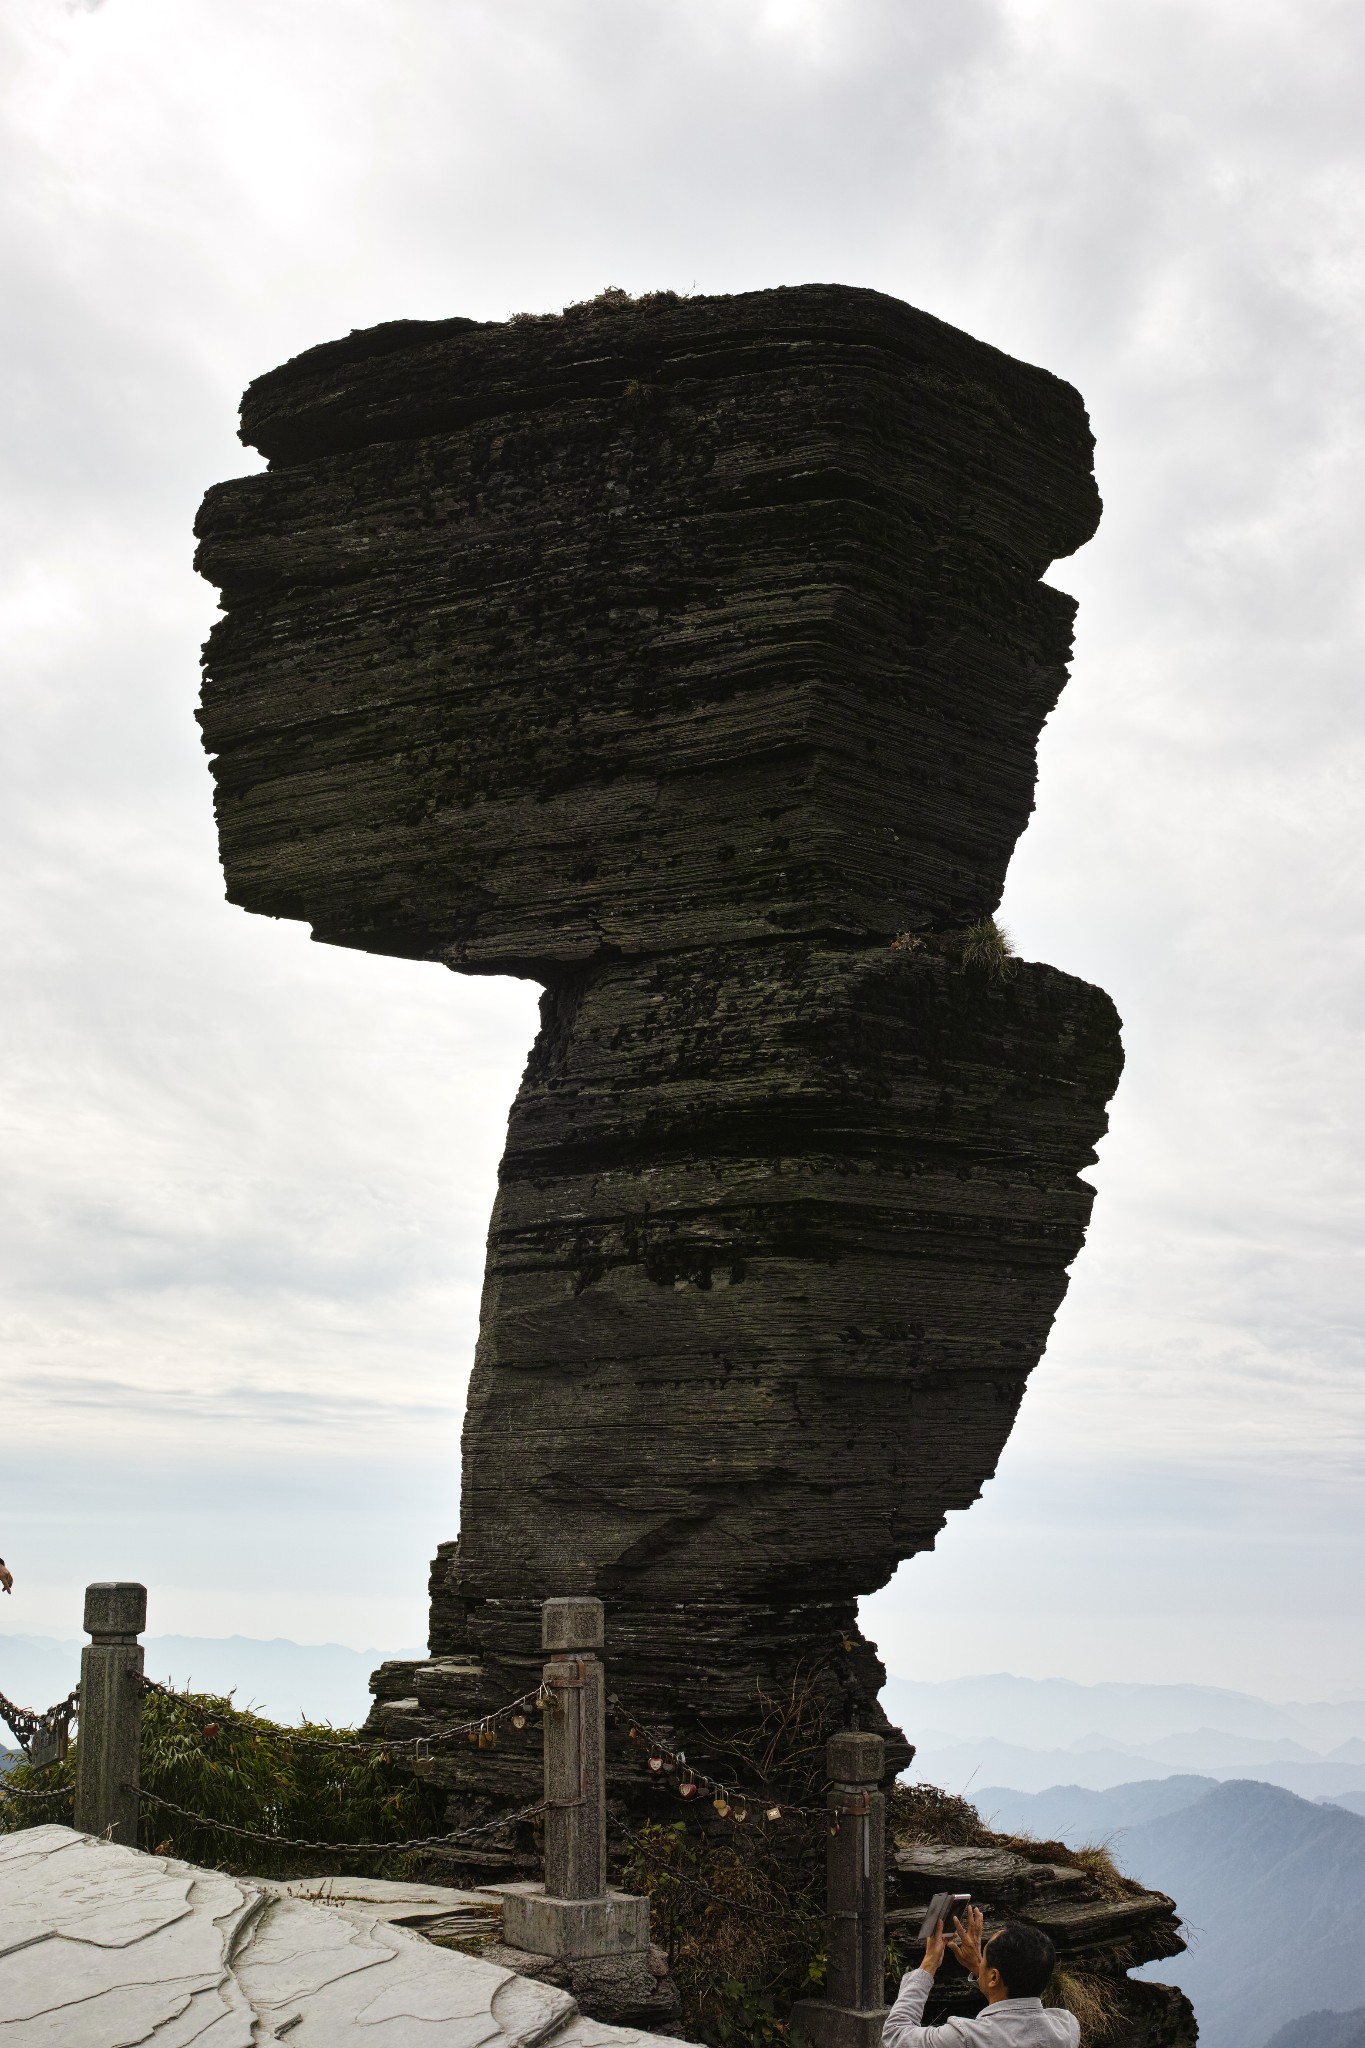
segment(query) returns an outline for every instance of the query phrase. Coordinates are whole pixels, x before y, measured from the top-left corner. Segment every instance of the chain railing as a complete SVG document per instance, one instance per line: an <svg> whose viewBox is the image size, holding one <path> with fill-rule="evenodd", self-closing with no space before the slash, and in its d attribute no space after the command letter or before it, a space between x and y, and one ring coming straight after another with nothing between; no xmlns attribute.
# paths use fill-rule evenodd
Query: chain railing
<svg viewBox="0 0 1365 2048"><path fill-rule="evenodd" d="M69 1804L74 1796L70 1784L55 1784L49 1787L21 1787L7 1783L7 1775L0 1777L0 1802L7 1800L31 1801L60 1799Z"/></svg>
<svg viewBox="0 0 1365 2048"><path fill-rule="evenodd" d="M150 1792L147 1788L129 1786L124 1789L135 1794L139 1801L216 1831L276 1848L304 1849L323 1853L394 1853L428 1849L469 1841L530 1819L545 1811L545 1801L472 1827L441 1834L397 1840L367 1841L305 1839L250 1829L206 1815Z"/></svg>
<svg viewBox="0 0 1365 2048"><path fill-rule="evenodd" d="M849 1731L831 1738L826 1749L827 1786L823 1805L789 1802L763 1779L746 1788L690 1764L684 1751L604 1686L602 1603L588 1598L551 1599L542 1608L543 1645L548 1654L539 1683L485 1714L426 1736L352 1738L274 1727L217 1701L206 1711L197 1697L145 1677L140 1633L145 1625L146 1589L120 1582L87 1588L86 1625L92 1640L83 1652L80 1686L42 1714L20 1708L0 1694L0 1713L34 1764L64 1756L67 1729L80 1717L74 1785L10 1786L0 1777L0 1804L16 1799L31 1809L74 1799L74 1824L80 1831L135 1846L142 1807L239 1841L326 1857L426 1853L468 1845L536 1820L543 1822L545 1882L494 1886L503 1896L503 1938L510 1946L567 1960L596 1954L643 1955L649 1940L649 1900L609 1887L606 1850L606 1721L608 1709L646 1754L646 1770L657 1779L668 1773L683 1801L706 1799L723 1823L822 1821L828 1833L827 1900L829 1971L824 1999L799 2003L792 2013L793 2039L811 2048L873 2048L880 2038L884 1923L884 1750L880 1738ZM466 1739L481 1749L495 1746L501 1724L523 1730L537 1712L543 1717L544 1798L468 1827L389 1840L335 1840L270 1831L207 1814L141 1784L142 1715L149 1696L198 1719L202 1735L215 1737L221 1724L268 1736L271 1745L418 1764ZM721 1893L685 1871L660 1874L730 1911L770 1917L768 1908ZM648 1845L626 1831L637 1854Z"/></svg>
<svg viewBox="0 0 1365 2048"><path fill-rule="evenodd" d="M26 1763L39 1770L64 1760L68 1753L71 1722L79 1713L79 1690L77 1686L64 1699L39 1712L19 1707L0 1692L0 1717L18 1739ZM0 1775L0 1805L8 1801L21 1802L27 1811L39 1804L60 1804L70 1811L74 1791L69 1783L32 1786L12 1785L8 1771Z"/></svg>
<svg viewBox="0 0 1365 2048"><path fill-rule="evenodd" d="M0 1692L0 1717L13 1732L29 1761L39 1765L58 1760L66 1754L70 1722L78 1712L79 1690L77 1686L61 1701L40 1712L18 1707Z"/></svg>
<svg viewBox="0 0 1365 2048"><path fill-rule="evenodd" d="M689 1764L685 1752L674 1746L614 1693L607 1702L618 1720L626 1726L629 1739L648 1749L647 1768L658 1779L667 1771L676 1775L678 1797L688 1801L707 1797L719 1816L743 1825L754 1815L770 1823L793 1819L828 1818L828 1808L787 1801L778 1787L761 1778L746 1791Z"/></svg>
<svg viewBox="0 0 1365 2048"><path fill-rule="evenodd" d="M505 1722L520 1731L528 1725L532 1712L542 1711L553 1697L543 1683L496 1708L468 1722L439 1730L435 1735L396 1738L376 1737L345 1739L272 1725L272 1740L291 1747L398 1760L409 1753L416 1762L431 1757L464 1740L484 1749L496 1746L497 1728ZM153 1695L179 1703L189 1712L199 1713L197 1696L144 1676L141 1685L144 1695ZM216 1705L203 1719L216 1729L223 1724L257 1732L258 1720L249 1714Z"/></svg>
<svg viewBox="0 0 1365 2048"><path fill-rule="evenodd" d="M325 1839L253 1828L165 1797L141 1785L142 1705L148 1697L167 1701L213 1739L226 1727L256 1738L267 1732L271 1748L420 1765L466 1740L481 1750L495 1748L501 1725L521 1730L556 1697L543 1681L470 1721L442 1729L432 1736L351 1738L262 1724L259 1718L216 1701L207 1706L199 1697L145 1676L138 1636L145 1621L145 1589L110 1583L87 1589L86 1622L93 1639L82 1657L83 1684L98 1706L87 1713L75 1784L15 1786L0 1777L0 1808L7 1799L29 1807L65 1805L82 1831L135 1842L139 1807L151 1806L204 1829L281 1849L301 1849L328 1855L394 1853L453 1846L511 1828L544 1812L543 1801L470 1828L387 1840ZM69 1723L80 1712L81 1686L42 1713L20 1708L0 1694L0 1715L19 1738L27 1762L37 1767L66 1757Z"/></svg>

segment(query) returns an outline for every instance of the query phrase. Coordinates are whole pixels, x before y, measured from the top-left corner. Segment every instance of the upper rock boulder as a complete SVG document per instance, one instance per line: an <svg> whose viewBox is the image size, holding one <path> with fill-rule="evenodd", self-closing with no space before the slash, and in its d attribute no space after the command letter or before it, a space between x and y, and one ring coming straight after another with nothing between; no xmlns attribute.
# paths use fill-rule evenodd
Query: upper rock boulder
<svg viewBox="0 0 1365 2048"><path fill-rule="evenodd" d="M815 285L720 297L611 295L542 319L390 323L308 351L249 387L242 430L272 467L211 489L199 514L199 568L222 589L227 614L209 639L201 720L216 779L220 839L230 899L260 913L304 919L332 943L544 978L599 957L799 935L847 941L967 923L992 911L1032 804L1037 736L1065 681L1074 605L1038 578L1091 535L1099 514L1086 412L1072 387L887 296L846 286Z"/></svg>

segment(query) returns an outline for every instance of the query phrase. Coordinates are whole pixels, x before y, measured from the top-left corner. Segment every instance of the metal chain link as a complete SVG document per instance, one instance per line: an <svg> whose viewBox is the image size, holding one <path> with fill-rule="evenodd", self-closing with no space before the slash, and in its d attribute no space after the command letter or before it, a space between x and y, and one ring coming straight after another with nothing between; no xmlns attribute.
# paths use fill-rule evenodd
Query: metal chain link
<svg viewBox="0 0 1365 2048"><path fill-rule="evenodd" d="M472 1828L439 1835L396 1841L319 1841L268 1834L202 1815L141 1788L125 1785L124 1792L135 1792L138 1799L211 1829L272 1846L336 1853L398 1851L438 1846L473 1839L531 1818L546 1810L545 1801Z"/></svg>
<svg viewBox="0 0 1365 2048"><path fill-rule="evenodd" d="M74 1788L69 1785L56 1785L46 1788L28 1788L10 1785L7 1781L8 1774L1 1774L0 1779L0 1798L27 1800L42 1799L72 1798Z"/></svg>
<svg viewBox="0 0 1365 2048"><path fill-rule="evenodd" d="M551 1690L541 1681L535 1688L478 1718L430 1736L336 1740L325 1736L307 1735L271 1723L271 1736L295 1746L329 1751L388 1754L411 1750L416 1758L431 1754L445 1744L493 1730L494 1724L513 1715L519 1710L531 1710L548 1702ZM199 1712L197 1695L187 1694L144 1676L142 1682L143 1690ZM206 1720L232 1722L254 1733L261 1732L251 1717L231 1708L210 1711Z"/></svg>
<svg viewBox="0 0 1365 2048"><path fill-rule="evenodd" d="M799 1816L828 1818L832 1810L825 1806L818 1807L785 1802L769 1782L759 1779L759 1790L742 1790L737 1793L726 1783L705 1772L693 1769L683 1752L672 1745L616 1695L608 1695L609 1708L649 1742L655 1755L660 1756L698 1789L731 1810L736 1807L763 1809L765 1819L785 1819Z"/></svg>
<svg viewBox="0 0 1365 2048"><path fill-rule="evenodd" d="M25 1752L29 1749L34 1736L60 1724L64 1725L78 1709L80 1691L78 1686L72 1690L64 1700L41 1712L19 1708L0 1692L0 1719L6 1723L17 1738Z"/></svg>

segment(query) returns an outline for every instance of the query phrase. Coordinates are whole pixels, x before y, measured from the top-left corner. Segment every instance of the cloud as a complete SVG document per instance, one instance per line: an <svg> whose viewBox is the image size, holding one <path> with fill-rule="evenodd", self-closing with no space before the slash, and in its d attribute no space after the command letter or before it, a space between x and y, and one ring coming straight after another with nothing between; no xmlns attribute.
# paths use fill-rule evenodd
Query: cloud
<svg viewBox="0 0 1365 2048"><path fill-rule="evenodd" d="M423 1473L435 1414L456 1431L501 1125L533 1027L533 992L330 951L224 905L191 704L213 594L190 571L190 520L206 483L256 466L234 437L237 397L250 376L317 340L383 318L555 307L610 283L719 291L823 277L877 285L1074 380L1092 408L1106 516L1096 540L1052 577L1082 600L1075 677L1043 739L1038 811L1012 868L1004 913L1023 950L1104 982L1125 1014L1129 1064L1101 1161L1094 1232L984 1519L960 1519L898 1601L974 1527L1022 1544L1040 1466L1139 1543L1145 1510L1117 1478L1100 1500L1083 1475L1139 1468L1156 1499L1216 1473L1259 1496L1288 1556L1312 1554L1315 1479L1360 1472L1365 1406L1360 1358L1362 885L1359 861L1362 195L1359 84L1365 21L1338 1L972 0L952 8L867 0L341 0L322 17L312 0L145 0L135 9L21 0L0 20L0 260L13 284L0 315L0 642L5 648L6 745L0 767L1 937L16 994L0 1024L0 1252L11 1385L6 1449L69 1507L61 1458L143 1429L192 1468L213 1442L243 1478L263 1459L333 1473L332 1506L278 1522L270 1570L308 1584L310 1531L343 1526L367 1432ZM420 1495L428 1541L452 1533L451 1476ZM1234 1606L1255 1582L1227 1544L1216 1572ZM197 1510L230 1541L228 1480ZM161 1538L168 1572L189 1526L178 1507Z"/></svg>

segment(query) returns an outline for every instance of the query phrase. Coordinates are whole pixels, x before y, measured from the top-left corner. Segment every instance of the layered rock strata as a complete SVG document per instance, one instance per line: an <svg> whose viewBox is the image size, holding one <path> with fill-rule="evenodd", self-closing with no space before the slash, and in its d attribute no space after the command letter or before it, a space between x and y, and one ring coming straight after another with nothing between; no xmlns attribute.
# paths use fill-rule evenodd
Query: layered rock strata
<svg viewBox="0 0 1365 2048"><path fill-rule="evenodd" d="M856 1603L972 1500L994 1468L1083 1239L1092 1193L1083 1180L1122 1061L1109 999L1052 968L993 960L987 924L1032 801L1037 733L1064 682L1073 604L1039 577L1092 532L1098 513L1084 409L1070 388L880 294L820 286L711 299L607 297L550 319L392 324L311 351L250 387L242 427L271 468L210 491L200 515L200 563L227 607L208 644L203 710L229 898L259 912L308 920L318 939L542 982L542 1027L510 1117L465 1429L461 1534L434 1566L431 1660L377 1673L377 1726L426 1733L501 1703L539 1666L537 1604L552 1593L596 1593L608 1603L611 1677L634 1711L686 1736L689 1753L732 1743L804 1670L878 1727L881 1667L856 1630ZM493 1753L442 1753L435 1767L460 1813L523 1796L539 1768L533 1729Z"/></svg>

